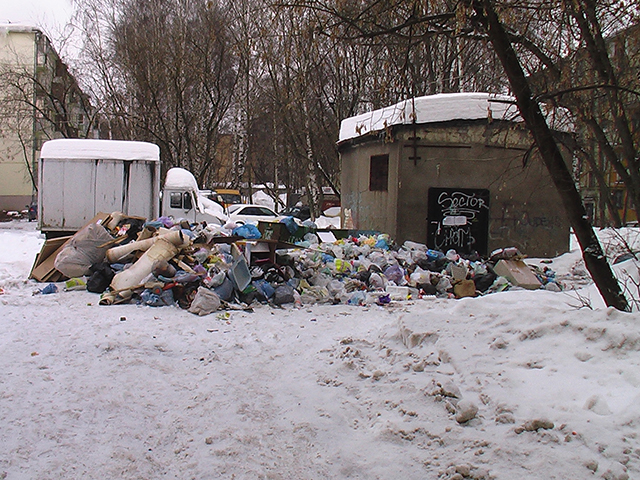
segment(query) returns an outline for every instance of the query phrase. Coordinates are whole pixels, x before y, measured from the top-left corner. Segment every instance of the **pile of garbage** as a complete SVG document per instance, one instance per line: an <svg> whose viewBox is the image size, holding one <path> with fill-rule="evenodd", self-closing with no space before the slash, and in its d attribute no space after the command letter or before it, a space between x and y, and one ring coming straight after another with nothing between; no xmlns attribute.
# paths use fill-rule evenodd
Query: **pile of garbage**
<svg viewBox="0 0 640 480"><path fill-rule="evenodd" d="M71 238L57 254L54 267L68 279L65 283L65 290L83 289L100 294L100 305L134 302L151 306L177 305L197 315L207 315L221 308L249 308L254 301L279 306L288 304L301 305L318 303L362 305L375 304L381 305L430 295L451 298L473 297L514 287L561 289L551 268L532 268L522 261L523 255L515 248L499 249L483 260L478 254L462 255L453 250L445 252L429 249L426 245L408 241L398 247L387 234L351 231L342 238L336 238L332 231L318 231L307 225L303 227L285 220L283 225L268 224L236 226L225 231L203 224L176 223L167 216L150 222L114 212L102 221L89 224ZM273 231L288 232L286 239L274 238ZM39 292L48 293L54 289L49 285ZM290 234L299 229L295 244Z"/></svg>

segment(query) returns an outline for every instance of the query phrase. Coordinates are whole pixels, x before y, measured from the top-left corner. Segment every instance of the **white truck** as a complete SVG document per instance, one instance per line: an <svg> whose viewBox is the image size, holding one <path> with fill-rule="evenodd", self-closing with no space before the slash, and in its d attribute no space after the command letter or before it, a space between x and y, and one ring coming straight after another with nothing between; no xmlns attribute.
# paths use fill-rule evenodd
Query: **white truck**
<svg viewBox="0 0 640 480"><path fill-rule="evenodd" d="M175 167L167 171L162 192L162 216L170 216L176 219L185 219L192 223L198 223L204 221L208 223L223 224L227 217L223 207L219 204L208 198L206 194L200 191L195 177L186 169Z"/></svg>
<svg viewBox="0 0 640 480"><path fill-rule="evenodd" d="M38 169L38 228L48 237L72 234L81 229L99 212L109 213L118 211L131 216L137 216L152 220L162 215L171 216L177 220L186 219L192 222L223 223L225 215L221 207L201 195L192 173L182 169L172 169L167 173L168 189L163 195L160 189L160 151L157 145L145 142L89 139L56 139L44 143L41 150ZM176 201L179 194L181 201Z"/></svg>

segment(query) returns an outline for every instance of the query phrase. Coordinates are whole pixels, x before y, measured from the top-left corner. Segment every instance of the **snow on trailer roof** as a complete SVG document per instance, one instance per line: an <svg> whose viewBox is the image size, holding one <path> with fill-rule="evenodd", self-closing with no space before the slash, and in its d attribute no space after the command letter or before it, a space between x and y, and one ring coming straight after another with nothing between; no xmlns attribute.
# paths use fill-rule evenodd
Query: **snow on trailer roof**
<svg viewBox="0 0 640 480"><path fill-rule="evenodd" d="M158 146L152 143L137 141L107 140L105 139L56 139L45 142L42 147L40 157L44 159L67 159L90 160L136 160L159 161L160 157L160 151Z"/></svg>
<svg viewBox="0 0 640 480"><path fill-rule="evenodd" d="M374 132L380 131L387 127L394 125L408 125L414 123L422 124L456 120L471 120L491 118L520 121L514 97L478 92L473 93L454 93L430 95L402 101L394 105L345 119L341 123L339 142L359 137Z"/></svg>

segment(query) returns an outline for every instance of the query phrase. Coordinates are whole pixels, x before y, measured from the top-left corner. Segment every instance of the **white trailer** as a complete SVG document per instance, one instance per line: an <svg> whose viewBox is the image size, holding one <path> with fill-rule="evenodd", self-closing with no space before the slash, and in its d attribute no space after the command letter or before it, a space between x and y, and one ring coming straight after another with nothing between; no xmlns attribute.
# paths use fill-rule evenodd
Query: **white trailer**
<svg viewBox="0 0 640 480"><path fill-rule="evenodd" d="M160 154L158 145L146 142L88 139L56 139L43 143L38 168L38 225L40 230L48 236L74 233L83 227L99 212L110 213L118 210L128 215L154 219L159 216L160 180Z"/></svg>

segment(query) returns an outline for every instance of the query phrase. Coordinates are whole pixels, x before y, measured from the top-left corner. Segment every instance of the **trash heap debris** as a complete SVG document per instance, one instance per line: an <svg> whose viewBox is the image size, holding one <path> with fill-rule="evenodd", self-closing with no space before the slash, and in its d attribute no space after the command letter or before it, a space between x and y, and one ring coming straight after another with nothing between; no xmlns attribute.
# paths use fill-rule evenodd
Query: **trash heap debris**
<svg viewBox="0 0 640 480"><path fill-rule="evenodd" d="M109 215L101 214L56 250L54 264L58 279L66 279L64 290L84 289L99 294L101 305L135 302L151 306L176 305L198 315L207 315L221 308L232 309L249 308L254 301L279 306L290 304L297 306L316 303L363 305L385 305L392 302L431 296L450 298L472 297L513 288L562 290L551 269L527 266L517 248L498 249L486 260L477 255L462 255L452 249L446 252L429 249L426 245L409 241L398 247L387 234L347 230L318 230L311 222L297 223L290 217L279 223L260 222L258 226L233 224L222 227L203 224L175 223L172 218L163 217L151 221L115 212ZM58 289L45 287L33 293L55 293Z"/></svg>

